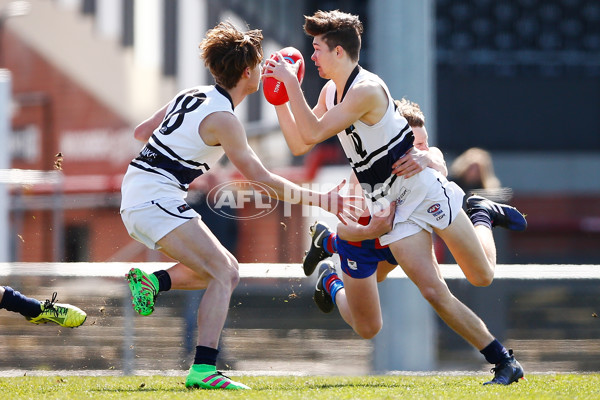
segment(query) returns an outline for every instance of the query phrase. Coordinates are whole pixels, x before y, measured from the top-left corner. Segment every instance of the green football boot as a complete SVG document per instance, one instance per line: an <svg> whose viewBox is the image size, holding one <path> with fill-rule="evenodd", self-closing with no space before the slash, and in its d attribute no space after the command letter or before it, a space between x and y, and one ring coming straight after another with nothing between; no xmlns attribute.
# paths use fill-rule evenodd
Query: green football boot
<svg viewBox="0 0 600 400"><path fill-rule="evenodd" d="M132 296L132 304L136 312L143 316L148 316L154 311L155 301L158 294L159 282L155 275L146 273L138 268L132 268L126 275Z"/></svg>
<svg viewBox="0 0 600 400"><path fill-rule="evenodd" d="M27 317L25 318L30 322L36 324L42 324L50 322L55 323L63 327L67 327L72 328L81 326L85 321L87 317L87 314L79 308L69 304L56 303L57 292L53 292L52 300L46 300L41 306L40 304L42 312L36 317L31 318Z"/></svg>
<svg viewBox="0 0 600 400"><path fill-rule="evenodd" d="M189 373L186 379L185 385L187 388L204 389L214 389L237 390L247 390L251 388L241 383L233 381L233 380L217 371L215 366L204 364L195 364L190 367Z"/></svg>

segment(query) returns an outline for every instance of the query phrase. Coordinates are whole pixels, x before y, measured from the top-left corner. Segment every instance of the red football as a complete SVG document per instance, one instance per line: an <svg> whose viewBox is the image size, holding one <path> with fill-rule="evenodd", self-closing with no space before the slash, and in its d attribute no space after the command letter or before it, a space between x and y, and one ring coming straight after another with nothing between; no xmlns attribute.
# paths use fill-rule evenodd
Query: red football
<svg viewBox="0 0 600 400"><path fill-rule="evenodd" d="M274 105L280 105L285 103L289 100L285 86L283 82L279 81L272 77L264 78L263 85L263 92L268 102ZM300 60L301 62L297 76L299 82L302 83L305 71L305 65L303 57L299 50L293 47L287 47L280 50L280 52L286 61L293 64ZM271 58L274 58L274 54Z"/></svg>

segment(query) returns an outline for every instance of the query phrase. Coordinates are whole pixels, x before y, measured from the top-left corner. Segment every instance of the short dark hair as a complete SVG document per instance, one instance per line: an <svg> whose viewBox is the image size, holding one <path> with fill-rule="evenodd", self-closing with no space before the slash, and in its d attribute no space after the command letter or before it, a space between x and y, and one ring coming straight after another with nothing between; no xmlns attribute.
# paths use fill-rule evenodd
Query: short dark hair
<svg viewBox="0 0 600 400"><path fill-rule="evenodd" d="M246 67L253 68L262 61L263 55L262 44L263 36L261 30L250 30L243 32L239 30L229 22L222 22L208 31L205 37L200 44L201 56L217 83L227 89L231 89L237 85Z"/></svg>
<svg viewBox="0 0 600 400"><path fill-rule="evenodd" d="M363 26L358 16L336 10L330 11L323 11L319 10L312 16L305 16L304 30L308 35L313 36L323 35L324 40L330 50L334 49L338 45L343 48L354 62L358 61L361 47L361 37L363 30Z"/></svg>

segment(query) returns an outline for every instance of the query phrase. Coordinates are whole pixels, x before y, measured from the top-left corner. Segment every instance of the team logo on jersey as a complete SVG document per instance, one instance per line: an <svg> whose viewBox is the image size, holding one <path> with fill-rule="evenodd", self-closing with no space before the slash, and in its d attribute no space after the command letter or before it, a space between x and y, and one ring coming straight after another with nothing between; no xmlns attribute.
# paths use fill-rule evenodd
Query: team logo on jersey
<svg viewBox="0 0 600 400"><path fill-rule="evenodd" d="M276 192L268 186L259 182L253 181L231 181L219 184L209 191L207 195L207 201L208 205L212 211L221 216L230 219L245 220L254 219L265 216L274 211L279 201Z"/></svg>
<svg viewBox="0 0 600 400"><path fill-rule="evenodd" d="M347 263L349 268L356 271L358 269L356 261L350 260L348 259Z"/></svg>
<svg viewBox="0 0 600 400"><path fill-rule="evenodd" d="M177 207L177 210L181 213L183 213L189 210L191 210L191 207L187 204L185 203Z"/></svg>
<svg viewBox="0 0 600 400"><path fill-rule="evenodd" d="M157 158L158 155L155 152L148 148L148 146L147 145L142 148L142 149L139 154L139 157L146 161L151 161Z"/></svg>

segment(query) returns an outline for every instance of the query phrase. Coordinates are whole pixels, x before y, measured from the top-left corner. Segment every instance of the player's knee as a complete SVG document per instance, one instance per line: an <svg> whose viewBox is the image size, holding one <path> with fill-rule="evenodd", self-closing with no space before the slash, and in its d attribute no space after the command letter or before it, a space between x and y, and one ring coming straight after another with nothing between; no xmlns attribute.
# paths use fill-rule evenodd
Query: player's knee
<svg viewBox="0 0 600 400"><path fill-rule="evenodd" d="M371 339L375 337L382 328L382 321L381 320L377 321L371 321L370 323L366 323L362 324L354 329L359 336L364 339Z"/></svg>
<svg viewBox="0 0 600 400"><path fill-rule="evenodd" d="M227 268L228 272L228 276L229 282L231 286L232 291L236 288L240 281L239 268L237 261L233 261Z"/></svg>
<svg viewBox="0 0 600 400"><path fill-rule="evenodd" d="M488 286L492 283L494 278L494 274L492 273L485 273L483 274L479 274L475 276L468 277L468 281L473 285L477 287L484 287Z"/></svg>
<svg viewBox="0 0 600 400"><path fill-rule="evenodd" d="M240 279L239 272L239 266L236 260L228 258L216 260L210 260L214 264L211 269L218 272L214 275L214 279L219 282L219 284L227 288L232 291L236 288L239 283Z"/></svg>
<svg viewBox="0 0 600 400"><path fill-rule="evenodd" d="M444 294L442 290L438 287L429 286L425 288L421 288L421 293L425 300L429 302L434 308L442 303L446 296Z"/></svg>

